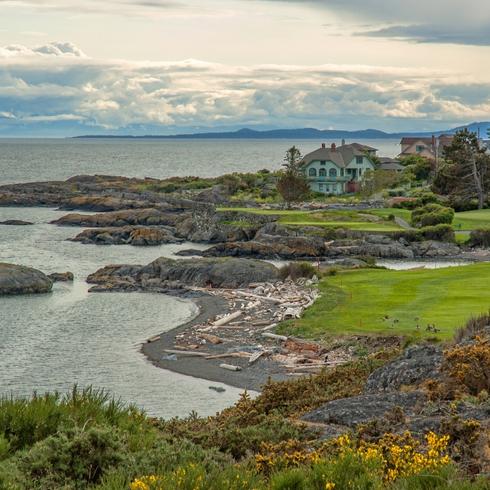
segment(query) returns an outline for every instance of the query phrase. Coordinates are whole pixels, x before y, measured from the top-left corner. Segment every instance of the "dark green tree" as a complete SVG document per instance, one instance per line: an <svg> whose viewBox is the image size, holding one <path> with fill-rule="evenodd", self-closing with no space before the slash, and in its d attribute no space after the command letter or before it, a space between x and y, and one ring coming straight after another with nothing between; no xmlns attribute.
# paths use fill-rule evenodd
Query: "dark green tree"
<svg viewBox="0 0 490 490"><path fill-rule="evenodd" d="M434 184L435 190L445 194L458 196L463 199L468 200L476 198L478 202L478 208L482 209L488 196L490 185L490 155L486 154L486 149L480 146L477 136L466 129L456 133L451 144L444 149L444 160L439 169Z"/></svg>
<svg viewBox="0 0 490 490"><path fill-rule="evenodd" d="M277 185L277 189L289 208L292 202L297 202L306 199L310 193L309 186L301 167L302 156L300 150L293 145L286 153L284 160L283 167Z"/></svg>

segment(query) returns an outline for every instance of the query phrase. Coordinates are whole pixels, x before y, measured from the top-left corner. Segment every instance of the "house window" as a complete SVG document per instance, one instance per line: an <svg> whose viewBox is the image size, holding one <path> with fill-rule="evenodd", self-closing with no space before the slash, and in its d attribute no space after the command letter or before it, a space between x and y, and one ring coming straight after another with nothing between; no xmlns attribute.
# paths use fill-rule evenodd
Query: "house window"
<svg viewBox="0 0 490 490"><path fill-rule="evenodd" d="M329 171L329 177L333 177L333 178L337 177L337 170L335 168L331 168Z"/></svg>
<svg viewBox="0 0 490 490"><path fill-rule="evenodd" d="M316 177L317 175L316 169L314 168L310 168L309 171L309 176L312 177Z"/></svg>
<svg viewBox="0 0 490 490"><path fill-rule="evenodd" d="M320 161L320 163L323 167L324 166L326 165L326 161Z"/></svg>
<svg viewBox="0 0 490 490"><path fill-rule="evenodd" d="M340 172L341 172L340 174L343 178L344 176L344 169L342 168Z"/></svg>
<svg viewBox="0 0 490 490"><path fill-rule="evenodd" d="M326 169L322 168L319 171L319 176L322 177L326 177Z"/></svg>
<svg viewBox="0 0 490 490"><path fill-rule="evenodd" d="M320 192L324 192L324 184L319 184L319 190Z"/></svg>
<svg viewBox="0 0 490 490"><path fill-rule="evenodd" d="M329 193L330 191L330 186L328 185L326 185L326 192Z"/></svg>
<svg viewBox="0 0 490 490"><path fill-rule="evenodd" d="M363 175L362 174L362 169L359 169L359 176Z"/></svg>
<svg viewBox="0 0 490 490"><path fill-rule="evenodd" d="M417 153L421 153L423 150L424 152L425 146L421 145L417 145L416 147L416 151Z"/></svg>
<svg viewBox="0 0 490 490"><path fill-rule="evenodd" d="M356 163L358 164L362 164L363 162L363 156L356 156Z"/></svg>

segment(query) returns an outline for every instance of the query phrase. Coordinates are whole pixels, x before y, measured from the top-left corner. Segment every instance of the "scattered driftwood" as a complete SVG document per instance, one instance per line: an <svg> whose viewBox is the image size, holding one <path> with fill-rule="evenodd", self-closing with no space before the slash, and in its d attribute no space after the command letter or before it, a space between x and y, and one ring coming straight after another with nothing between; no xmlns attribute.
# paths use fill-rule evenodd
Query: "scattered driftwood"
<svg viewBox="0 0 490 490"><path fill-rule="evenodd" d="M263 332L265 333L262 333L262 337L273 339L276 340L285 341L289 340L287 336L279 335L267 332Z"/></svg>
<svg viewBox="0 0 490 490"><path fill-rule="evenodd" d="M210 360L215 359L219 359L232 357L237 358L247 358L251 357L249 353L241 352L233 352L231 353L226 353L206 356L205 359Z"/></svg>
<svg viewBox="0 0 490 490"><path fill-rule="evenodd" d="M219 320L215 321L212 326L223 326L238 318L244 313L240 310L228 315L227 315Z"/></svg>
<svg viewBox="0 0 490 490"><path fill-rule="evenodd" d="M225 369L231 371L241 371L242 368L239 366L227 364L220 364L219 368Z"/></svg>
<svg viewBox="0 0 490 490"><path fill-rule="evenodd" d="M259 351L252 355L249 359L249 363L250 365L253 364L258 361L261 357L269 354L269 352L267 351Z"/></svg>
<svg viewBox="0 0 490 490"><path fill-rule="evenodd" d="M161 336L159 335L152 337L147 340L148 343L152 343L160 340L161 338Z"/></svg>
<svg viewBox="0 0 490 490"><path fill-rule="evenodd" d="M216 345L220 344L224 342L224 340L214 335L208 334L200 334L199 337L203 339L212 344Z"/></svg>
<svg viewBox="0 0 490 490"><path fill-rule="evenodd" d="M194 357L205 357L211 354L209 353L198 352L192 351L183 350L171 349L166 349L162 352L164 352L168 354L174 354L183 356Z"/></svg>

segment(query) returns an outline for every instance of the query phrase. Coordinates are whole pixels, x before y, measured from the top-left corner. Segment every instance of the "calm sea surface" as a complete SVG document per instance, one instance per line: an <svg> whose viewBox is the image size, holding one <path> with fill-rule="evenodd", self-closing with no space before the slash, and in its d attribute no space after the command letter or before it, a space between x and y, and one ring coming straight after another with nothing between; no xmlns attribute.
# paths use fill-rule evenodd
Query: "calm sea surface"
<svg viewBox="0 0 490 490"><path fill-rule="evenodd" d="M126 293L89 293L85 279L88 274L107 264L120 263L145 264L161 256L171 257L176 250L190 245L166 245L158 247L95 246L65 241L80 232L82 228L58 227L47 223L64 214L50 209L36 208L0 208L0 221L7 219L21 219L35 222L34 226L0 226L0 261L36 267L47 273L69 270L76 274L74 283L56 283L51 294L9 297L0 297L0 394L30 395L33 391L67 391L75 383L105 388L125 401L135 403L154 415L169 417L188 414L192 409L206 416L234 403L241 391L227 386L223 394L208 389L210 385L219 386L219 384L180 375L154 367L139 351L139 344L154 335L170 329L192 317L196 309L192 303L160 294Z"/></svg>
<svg viewBox="0 0 490 490"><path fill-rule="evenodd" d="M192 175L211 177L233 172L253 172L264 168L273 169L280 167L284 155L287 149L296 144L304 154L321 147L322 140L178 140L108 139L0 139L0 184L7 183L47 180L63 180L75 175L86 174L98 174L161 178ZM394 156L399 153L399 140L356 140L360 142L378 148L380 156Z"/></svg>

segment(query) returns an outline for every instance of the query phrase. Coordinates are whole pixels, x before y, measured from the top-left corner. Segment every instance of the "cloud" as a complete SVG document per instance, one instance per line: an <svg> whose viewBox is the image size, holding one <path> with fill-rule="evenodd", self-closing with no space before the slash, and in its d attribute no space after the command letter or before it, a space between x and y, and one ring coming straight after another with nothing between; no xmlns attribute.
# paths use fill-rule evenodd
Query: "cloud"
<svg viewBox="0 0 490 490"><path fill-rule="evenodd" d="M29 127L34 129L47 124L72 123L79 126L79 132L131 132L135 131L165 133L197 128L209 128L254 126L281 127L313 126L321 128L333 126L351 129L370 127L392 130L418 130L455 125L476 118L487 118L490 113L490 80L472 81L459 76L433 70L350 65L331 65L308 66L286 65L231 66L194 60L175 62L137 62L91 59L71 43L54 43L40 47L8 46L0 49L0 116L3 128Z"/></svg>
<svg viewBox="0 0 490 490"><path fill-rule="evenodd" d="M431 43L444 43L486 46L490 45L490 11L487 0L388 0L331 0L258 0L269 2L293 3L313 6L338 14L339 21L352 30L355 22L369 25L367 29L358 30L357 35L361 35L409 40L416 42Z"/></svg>
<svg viewBox="0 0 490 490"><path fill-rule="evenodd" d="M14 44L3 47L0 47L0 60L8 58L16 59L34 57L39 56L56 57L85 58L86 56L80 49L73 44L68 42L54 42L32 48L21 45Z"/></svg>
<svg viewBox="0 0 490 490"><path fill-rule="evenodd" d="M409 40L422 43L442 43L481 46L490 46L490 26L482 26L465 30L457 26L451 29L446 26L436 25L396 25L378 29L359 32L355 35L364 36L390 38Z"/></svg>
<svg viewBox="0 0 490 490"><path fill-rule="evenodd" d="M82 1L76 0L0 0L0 6L9 7L16 9L25 9L30 11L35 10L41 12L67 12L71 14L99 14L140 16L169 13L187 8L186 0L89 0Z"/></svg>

